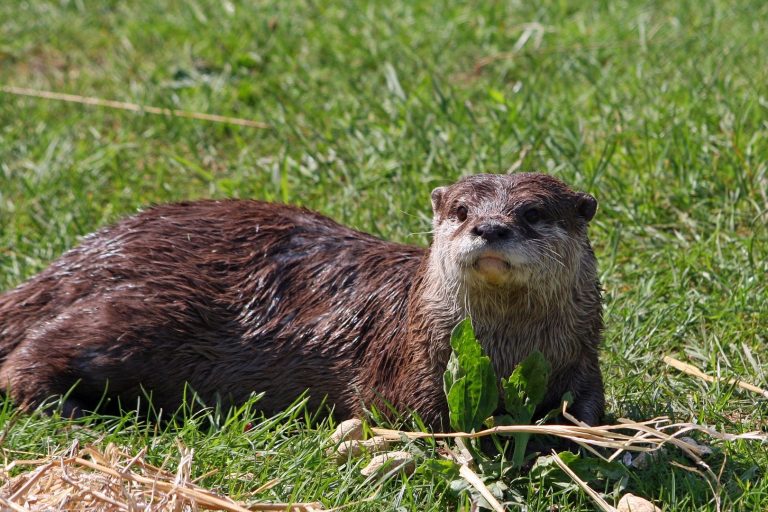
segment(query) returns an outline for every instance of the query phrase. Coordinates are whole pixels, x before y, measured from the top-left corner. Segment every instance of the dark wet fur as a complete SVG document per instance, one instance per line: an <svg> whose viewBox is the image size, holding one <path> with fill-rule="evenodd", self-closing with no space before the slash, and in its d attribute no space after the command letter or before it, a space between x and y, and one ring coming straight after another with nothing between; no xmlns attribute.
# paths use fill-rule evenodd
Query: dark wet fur
<svg viewBox="0 0 768 512"><path fill-rule="evenodd" d="M401 411L416 410L434 428L447 425L442 383L450 329L457 319L443 316L423 299L428 249L387 242L340 225L321 215L296 207L252 201L229 200L192 202L154 207L93 234L24 284L0 295L0 383L20 405L29 408L74 389L64 404L68 413L93 409L104 395L130 405L149 391L155 408L174 412L180 404L186 382L208 403L240 404L254 392L266 392L259 406L267 415L283 409L308 388L311 406L318 407L325 396L340 419L360 414L364 404L389 402ZM551 398L558 398L567 389L585 397L584 385L595 395L583 417L593 424L602 413L602 388L596 354L601 320L579 343L589 348L588 361L573 361L573 370L585 375L564 374L553 384Z"/></svg>

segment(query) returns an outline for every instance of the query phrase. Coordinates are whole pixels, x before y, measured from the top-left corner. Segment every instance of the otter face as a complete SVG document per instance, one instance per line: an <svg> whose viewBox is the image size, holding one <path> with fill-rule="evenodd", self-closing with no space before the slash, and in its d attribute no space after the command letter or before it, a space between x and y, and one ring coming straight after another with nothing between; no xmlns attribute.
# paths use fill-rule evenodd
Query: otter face
<svg viewBox="0 0 768 512"><path fill-rule="evenodd" d="M452 186L436 188L432 193L434 239L431 253L446 277L453 278L470 287L545 286L547 282L564 283L577 270L582 253L589 248L586 236L586 226L595 214L597 202L591 195L573 191L558 179L544 174L521 173L512 175L478 175L465 178Z"/></svg>

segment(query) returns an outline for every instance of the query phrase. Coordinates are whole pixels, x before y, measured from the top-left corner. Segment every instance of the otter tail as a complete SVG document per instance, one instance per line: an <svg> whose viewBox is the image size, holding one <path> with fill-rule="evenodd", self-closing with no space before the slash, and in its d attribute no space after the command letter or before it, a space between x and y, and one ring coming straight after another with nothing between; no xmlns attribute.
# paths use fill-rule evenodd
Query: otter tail
<svg viewBox="0 0 768 512"><path fill-rule="evenodd" d="M14 308L14 301L12 296L13 290L0 295L0 367L5 361L9 355L18 345L21 341L27 329L25 325L21 325L18 318L19 314L14 310L18 310L21 306Z"/></svg>
<svg viewBox="0 0 768 512"><path fill-rule="evenodd" d="M37 283L33 280L0 294L0 367L23 340L30 329L44 319L49 318L54 309L48 289L41 283Z"/></svg>

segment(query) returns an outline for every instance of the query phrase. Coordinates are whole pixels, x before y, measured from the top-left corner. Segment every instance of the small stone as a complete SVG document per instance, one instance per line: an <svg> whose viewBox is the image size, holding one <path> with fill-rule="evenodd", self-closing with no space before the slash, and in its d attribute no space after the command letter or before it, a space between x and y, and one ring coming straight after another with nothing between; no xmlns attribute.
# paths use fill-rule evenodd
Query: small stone
<svg viewBox="0 0 768 512"><path fill-rule="evenodd" d="M337 463L341 464L345 462L350 458L358 457L364 453L373 453L387 450L391 442L382 436L376 436L372 438L364 441L352 440L342 442L338 447L336 451L336 459Z"/></svg>
<svg viewBox="0 0 768 512"><path fill-rule="evenodd" d="M712 454L713 450L709 446L699 443L694 439L690 437L681 437L680 440L685 442L691 446L691 450L699 457L703 458L708 456Z"/></svg>
<svg viewBox="0 0 768 512"><path fill-rule="evenodd" d="M616 508L617 512L662 512L662 510L649 501L641 497L630 494L625 494L620 500Z"/></svg>
<svg viewBox="0 0 768 512"><path fill-rule="evenodd" d="M409 452L401 451L393 451L375 456L366 467L361 470L362 476L370 476L376 474L382 474L389 471L398 470L408 475L412 474L415 469L415 463L413 457Z"/></svg>
<svg viewBox="0 0 768 512"><path fill-rule="evenodd" d="M336 461L338 464L342 464L351 458L359 457L363 452L360 441L356 440L342 441L337 448L335 454Z"/></svg>
<svg viewBox="0 0 768 512"><path fill-rule="evenodd" d="M663 448L658 450L649 452L642 452L632 459L631 463L631 467L642 470L648 468L652 463L656 462L659 458L664 452Z"/></svg>
<svg viewBox="0 0 768 512"><path fill-rule="evenodd" d="M367 452L372 453L383 451L389 448L391 441L382 436L375 436L367 440L360 442L361 447Z"/></svg>
<svg viewBox="0 0 768 512"><path fill-rule="evenodd" d="M329 440L334 446L346 440L359 440L362 438L363 428L363 422L359 419L349 419L341 422L331 436Z"/></svg>
<svg viewBox="0 0 768 512"><path fill-rule="evenodd" d="M363 422L358 419L350 419L350 420L341 421L329 439L330 445L326 451L326 454L330 457L337 457L337 448L343 441L352 440L359 440L362 438L363 430Z"/></svg>

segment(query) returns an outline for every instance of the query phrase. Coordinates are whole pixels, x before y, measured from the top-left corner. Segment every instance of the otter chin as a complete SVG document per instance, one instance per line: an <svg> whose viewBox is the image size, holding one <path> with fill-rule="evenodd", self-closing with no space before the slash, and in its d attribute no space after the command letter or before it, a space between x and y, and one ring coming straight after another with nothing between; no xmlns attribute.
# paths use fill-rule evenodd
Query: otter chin
<svg viewBox="0 0 768 512"><path fill-rule="evenodd" d="M458 322L470 315L477 335L499 378L505 378L533 349L543 353L553 369L538 416L558 407L565 392L572 395L569 413L587 424L599 423L605 398L597 354L603 328L600 285L587 231L598 204L591 195L575 191L556 178L544 174L474 175L431 191L433 238L428 248L389 242L344 226L320 214L293 206L246 200L207 200L155 206L93 233L37 275L0 295L0 386L21 408L32 409L60 396L64 414L75 416L98 408L102 413L152 400L152 410L173 414L192 389L203 404L226 407L242 404L256 393L264 393L255 406L268 415L283 410L307 392L309 408L330 407L339 419L362 415L370 405L381 411L415 412L434 430L449 427L442 377L451 354L450 334Z"/></svg>
<svg viewBox="0 0 768 512"><path fill-rule="evenodd" d="M510 276L511 266L506 260L499 256L495 255L481 255L476 261L473 267L475 271L482 279L490 284L498 285L502 284L508 280Z"/></svg>

